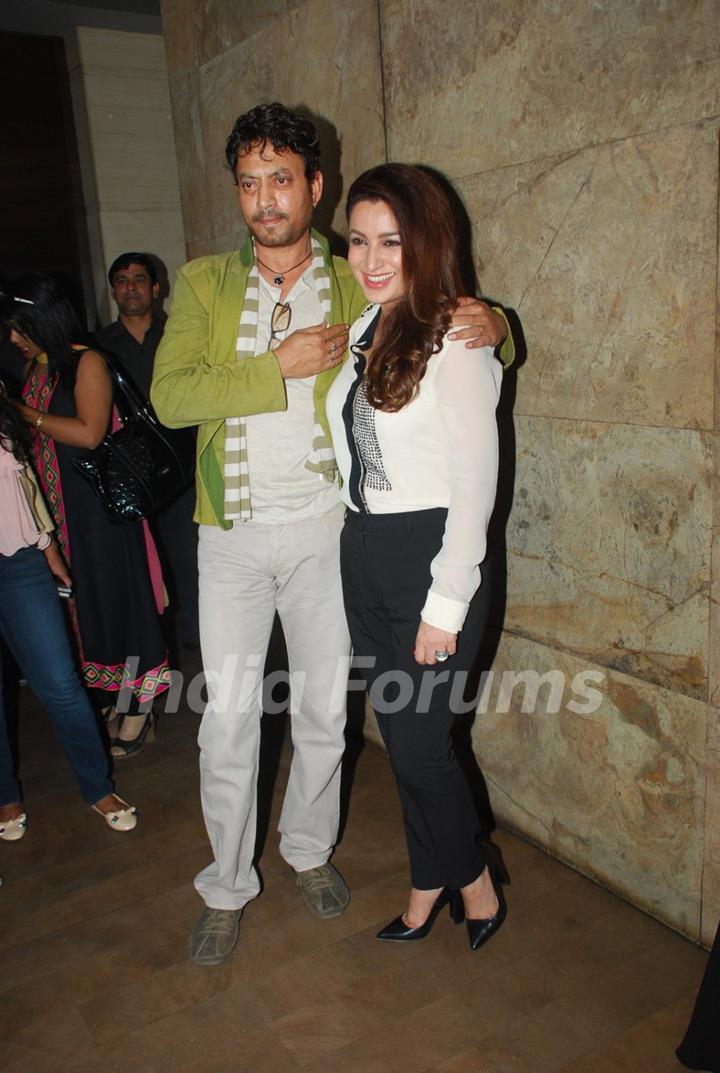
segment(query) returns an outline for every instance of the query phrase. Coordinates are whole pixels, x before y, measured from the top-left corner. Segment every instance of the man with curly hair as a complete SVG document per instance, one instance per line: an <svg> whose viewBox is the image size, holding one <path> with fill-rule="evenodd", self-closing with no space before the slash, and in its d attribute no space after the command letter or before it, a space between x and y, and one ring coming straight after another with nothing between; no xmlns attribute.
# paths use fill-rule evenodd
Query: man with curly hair
<svg viewBox="0 0 720 1073"><path fill-rule="evenodd" d="M324 919L341 914L349 904L349 888L329 860L337 837L341 762L344 746L344 688L350 652L339 574L339 535L342 524L334 456L324 409L328 389L346 355L348 329L367 303L345 260L331 256L326 239L310 227L323 187L317 130L309 120L276 103L258 106L236 120L225 151L249 237L240 252L198 258L181 268L175 285L173 307L156 358L151 397L160 419L171 428L198 424L197 472L201 643L209 700L199 732L202 805L214 859L194 880L206 906L190 937L190 958L200 965L218 964L233 952L243 907L260 892L254 863L257 783L264 661L276 610L283 625L289 655L293 757L279 825L281 856L296 873L298 886L309 911ZM497 346L507 333L504 319L480 302L473 311L463 307L462 323L474 325L464 336Z"/></svg>

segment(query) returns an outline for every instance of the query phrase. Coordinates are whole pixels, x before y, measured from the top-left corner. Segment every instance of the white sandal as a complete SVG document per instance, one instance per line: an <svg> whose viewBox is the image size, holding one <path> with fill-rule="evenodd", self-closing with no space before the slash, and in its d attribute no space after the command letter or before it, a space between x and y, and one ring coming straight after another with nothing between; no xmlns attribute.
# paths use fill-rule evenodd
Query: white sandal
<svg viewBox="0 0 720 1073"><path fill-rule="evenodd" d="M8 821L0 821L0 839L8 841L15 841L20 839L25 835L27 827L27 815L23 812L20 816Z"/></svg>
<svg viewBox="0 0 720 1073"><path fill-rule="evenodd" d="M93 810L103 817L105 821L111 829L119 831L129 831L135 829L137 822L137 815L135 806L131 806L115 795L125 807L121 810L104 812L98 808L95 804L91 806Z"/></svg>

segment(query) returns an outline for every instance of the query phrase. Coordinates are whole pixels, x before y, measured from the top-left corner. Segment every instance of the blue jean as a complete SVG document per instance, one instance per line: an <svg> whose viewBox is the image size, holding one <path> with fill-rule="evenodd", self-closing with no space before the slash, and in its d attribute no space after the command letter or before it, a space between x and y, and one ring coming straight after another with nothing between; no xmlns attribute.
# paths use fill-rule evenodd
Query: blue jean
<svg viewBox="0 0 720 1073"><path fill-rule="evenodd" d="M88 697L76 671L55 583L43 553L35 548L22 548L11 556L0 555L0 632L35 694L47 710L63 750L77 778L82 796L89 805L113 792L108 772L108 762ZM1 675L0 678L0 806L21 801L20 787L14 775L12 757L8 737Z"/></svg>

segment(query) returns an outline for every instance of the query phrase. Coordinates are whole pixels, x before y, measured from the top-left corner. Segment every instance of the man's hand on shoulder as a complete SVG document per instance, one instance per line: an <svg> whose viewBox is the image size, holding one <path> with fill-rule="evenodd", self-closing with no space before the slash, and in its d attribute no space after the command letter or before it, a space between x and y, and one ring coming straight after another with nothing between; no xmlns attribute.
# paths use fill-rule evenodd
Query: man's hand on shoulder
<svg viewBox="0 0 720 1073"><path fill-rule="evenodd" d="M478 299L467 297L460 297L450 324L461 326L461 330L452 330L448 335L449 340L466 340L466 348L478 348L488 346L495 348L501 344L507 335L508 329L504 318L486 303Z"/></svg>
<svg viewBox="0 0 720 1073"><path fill-rule="evenodd" d="M284 379L300 379L315 375L339 364L343 359L347 348L349 329L348 324L340 324L330 327L324 323L293 331L274 351Z"/></svg>

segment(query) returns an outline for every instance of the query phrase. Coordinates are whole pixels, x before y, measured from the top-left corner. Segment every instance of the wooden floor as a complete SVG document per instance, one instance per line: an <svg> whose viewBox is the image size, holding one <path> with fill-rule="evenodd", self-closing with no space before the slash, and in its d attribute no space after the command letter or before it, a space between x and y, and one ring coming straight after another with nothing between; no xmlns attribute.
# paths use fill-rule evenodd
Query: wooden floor
<svg viewBox="0 0 720 1073"><path fill-rule="evenodd" d="M230 962L212 969L200 969L186 960L186 937L202 907L190 880L209 858L198 800L195 736L198 718L186 712L164 717L158 740L118 770L118 790L141 809L140 826L131 834L113 833L83 805L47 724L26 690L21 690L21 741L29 830L22 842L0 844L0 1066L4 1073L284 1073L619 1073L680 1073L673 1051L682 1036L707 957L701 950L507 832L496 832L511 878L508 919L500 933L480 953L469 952L464 931L442 916L427 940L405 946L377 942L377 928L402 909L408 881L396 793L386 760L369 746L357 758L346 829L334 861L352 886L353 898L346 915L328 922L312 919L300 901L293 876L278 856L275 826L281 790L271 796L272 816L261 864L266 891L244 914L239 947ZM288 749L281 751L277 784L283 788ZM282 717L266 717L271 733L282 725Z"/></svg>

